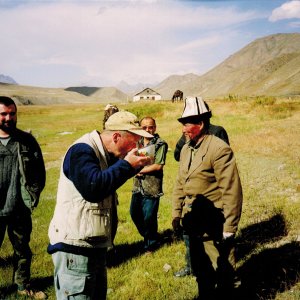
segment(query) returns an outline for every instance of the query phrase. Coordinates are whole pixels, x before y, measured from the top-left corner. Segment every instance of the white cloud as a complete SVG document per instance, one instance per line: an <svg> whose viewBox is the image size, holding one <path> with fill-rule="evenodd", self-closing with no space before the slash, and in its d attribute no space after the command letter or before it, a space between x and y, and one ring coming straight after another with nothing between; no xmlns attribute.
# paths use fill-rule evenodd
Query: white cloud
<svg viewBox="0 0 300 300"><path fill-rule="evenodd" d="M149 83L160 81L172 74L183 74L193 72L199 74L212 67L233 52L233 48L237 50L250 37L239 32L239 26L263 18L258 11L244 10L228 5L210 7L199 2L146 0L142 1L73 1L53 1L41 2L35 1L21 2L18 6L0 9L0 27L1 45L0 49L1 65L0 72L13 77L21 84L49 86L74 85L84 84L101 86L115 84L122 80L132 83L140 81Z"/></svg>
<svg viewBox="0 0 300 300"><path fill-rule="evenodd" d="M296 0L292 0L294 1L290 1L283 4L279 7L273 10L271 15L269 19L271 22L275 22L279 20L289 19L296 18L300 18L300 1Z"/></svg>
<svg viewBox="0 0 300 300"><path fill-rule="evenodd" d="M290 22L289 24L291 28L300 28L300 21L298 22Z"/></svg>

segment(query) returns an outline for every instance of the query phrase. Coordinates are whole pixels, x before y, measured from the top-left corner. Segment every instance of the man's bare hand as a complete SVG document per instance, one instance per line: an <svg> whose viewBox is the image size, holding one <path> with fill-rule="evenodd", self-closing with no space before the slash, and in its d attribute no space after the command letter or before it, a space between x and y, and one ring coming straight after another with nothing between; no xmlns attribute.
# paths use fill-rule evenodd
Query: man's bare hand
<svg viewBox="0 0 300 300"><path fill-rule="evenodd" d="M128 161L131 166L136 169L138 169L145 166L150 164L151 162L151 158L146 156L137 156L137 148L135 148L128 152L127 154L124 159L124 160Z"/></svg>

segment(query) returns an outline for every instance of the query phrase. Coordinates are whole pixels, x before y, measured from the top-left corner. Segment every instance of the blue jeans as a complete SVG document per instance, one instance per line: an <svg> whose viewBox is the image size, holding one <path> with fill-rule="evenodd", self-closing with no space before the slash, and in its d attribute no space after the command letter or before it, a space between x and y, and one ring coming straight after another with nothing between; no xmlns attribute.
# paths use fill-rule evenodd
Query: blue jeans
<svg viewBox="0 0 300 300"><path fill-rule="evenodd" d="M102 300L106 299L107 287L106 253L107 249L104 248L99 250L97 256L90 257L63 252L58 251L52 254L52 257L54 265L54 283L56 294L56 300L69 300L73 299L80 300Z"/></svg>
<svg viewBox="0 0 300 300"><path fill-rule="evenodd" d="M144 196L140 193L133 193L132 196L130 208L130 213L133 221L139 232L144 238L144 248L147 252L147 250L151 250L157 246L158 240L158 226L157 217L159 205L159 197L153 198L155 197Z"/></svg>

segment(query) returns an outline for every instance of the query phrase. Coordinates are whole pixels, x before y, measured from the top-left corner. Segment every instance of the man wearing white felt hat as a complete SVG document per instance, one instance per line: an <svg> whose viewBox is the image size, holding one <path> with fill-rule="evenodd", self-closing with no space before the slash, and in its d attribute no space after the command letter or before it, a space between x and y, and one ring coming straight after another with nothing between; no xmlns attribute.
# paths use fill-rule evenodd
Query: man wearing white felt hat
<svg viewBox="0 0 300 300"><path fill-rule="evenodd" d="M187 276L192 275L192 272L190 258L190 252L189 239L188 235L186 235L184 231L182 232L180 231L175 233L179 237L182 235L186 248L185 260L186 264L184 267L174 273L175 277L179 278ZM209 133L221 139L229 145L229 138L225 128L219 125L215 125L209 122L208 133ZM177 142L174 151L174 157L177 162L180 158L180 153L182 148L186 142L186 138L183 133L180 138ZM188 104L192 104L191 106L195 105L200 104L199 113L201 108L203 112L204 110L209 111L206 115L207 118L210 118L212 115L211 111L206 101L201 102L199 103L195 101L193 97L189 97ZM194 107L194 111L198 111L198 107ZM204 102L205 108L202 106ZM185 112L187 113L187 109ZM202 97L196 97L201 98Z"/></svg>
<svg viewBox="0 0 300 300"><path fill-rule="evenodd" d="M189 237L191 261L193 273L196 277L198 285L199 299L216 299L218 293L230 297L233 290L235 273L234 238L241 215L242 207L242 189L234 154L229 145L220 139L210 134L208 130L211 112L206 106L201 97L187 97L185 103L182 115L178 120L183 126L182 131L188 141L181 150L180 157L179 169L173 193L172 210L172 227L177 231L181 225Z"/></svg>
<svg viewBox="0 0 300 300"><path fill-rule="evenodd" d="M203 100L202 97L187 97L185 100L185 104L183 112L181 118L178 119L179 122L187 122L185 121L197 122L198 120L202 120L205 118L210 118L211 116L211 111L208 109Z"/></svg>

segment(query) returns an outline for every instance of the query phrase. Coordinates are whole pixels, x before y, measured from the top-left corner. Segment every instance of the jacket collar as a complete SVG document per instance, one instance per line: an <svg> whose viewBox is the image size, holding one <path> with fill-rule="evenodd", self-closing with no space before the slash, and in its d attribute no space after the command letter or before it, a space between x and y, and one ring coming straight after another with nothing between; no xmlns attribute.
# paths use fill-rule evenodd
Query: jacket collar
<svg viewBox="0 0 300 300"><path fill-rule="evenodd" d="M197 143L198 148L194 154L194 157L189 169L188 174L188 176L196 170L202 163L204 158L207 153L209 145L211 141L212 137L211 135L206 135L203 140L199 143L199 147Z"/></svg>

